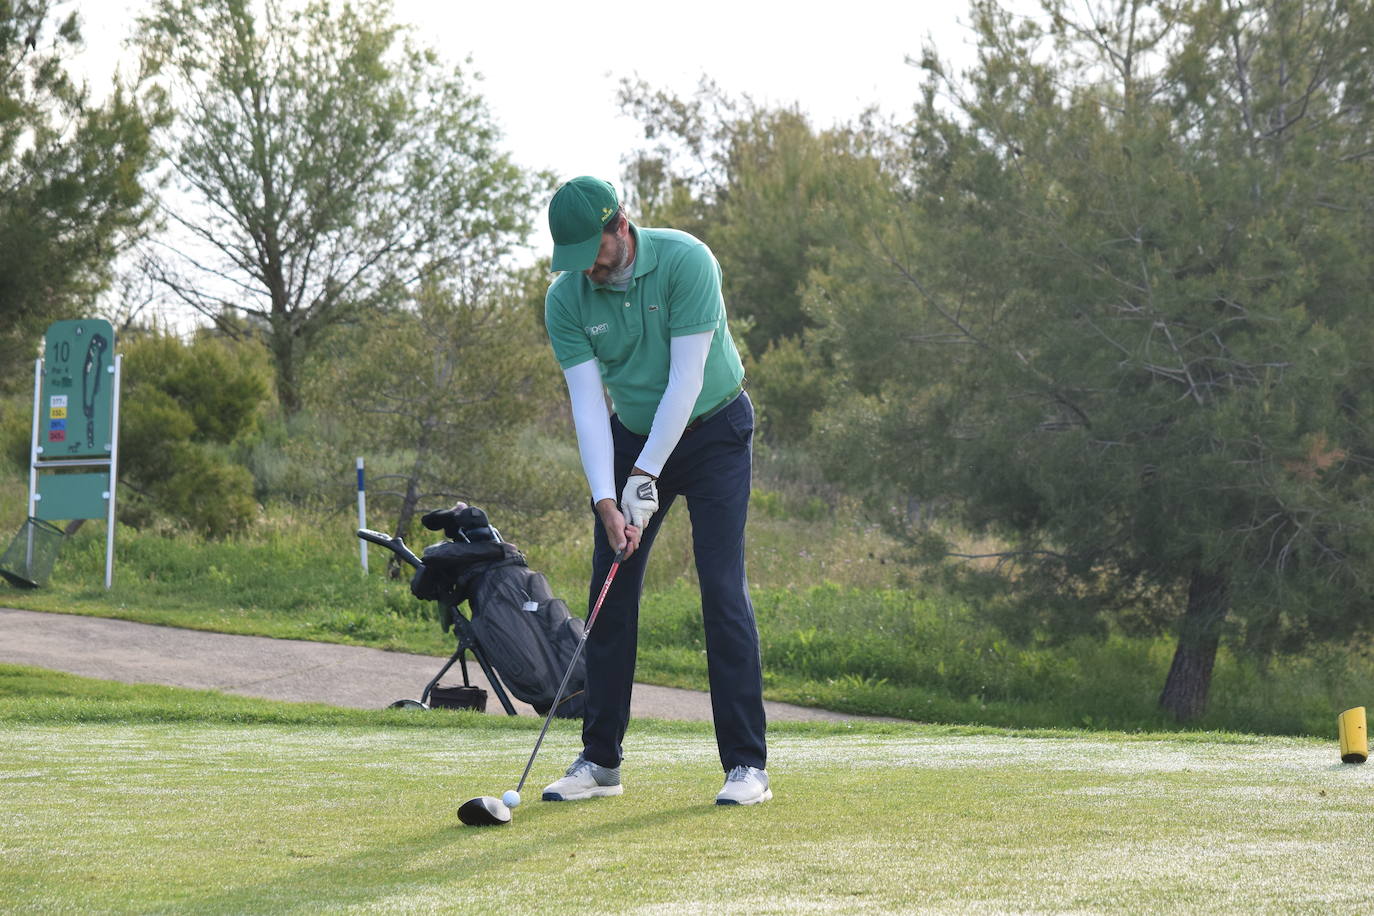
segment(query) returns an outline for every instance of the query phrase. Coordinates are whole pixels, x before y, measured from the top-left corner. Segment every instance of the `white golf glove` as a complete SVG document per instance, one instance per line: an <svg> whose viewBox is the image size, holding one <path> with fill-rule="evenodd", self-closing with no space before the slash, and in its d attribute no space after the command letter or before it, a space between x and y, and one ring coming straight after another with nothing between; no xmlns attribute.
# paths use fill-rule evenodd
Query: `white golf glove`
<svg viewBox="0 0 1374 916"><path fill-rule="evenodd" d="M657 489L654 478L644 475L632 475L628 479L621 496L621 508L629 524L644 530L653 514L659 508Z"/></svg>

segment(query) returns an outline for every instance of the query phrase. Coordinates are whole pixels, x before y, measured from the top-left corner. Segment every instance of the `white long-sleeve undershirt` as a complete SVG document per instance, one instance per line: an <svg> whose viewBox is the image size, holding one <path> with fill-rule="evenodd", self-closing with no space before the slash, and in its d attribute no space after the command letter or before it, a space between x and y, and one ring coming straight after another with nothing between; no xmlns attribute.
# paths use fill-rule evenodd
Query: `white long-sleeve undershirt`
<svg viewBox="0 0 1374 916"><path fill-rule="evenodd" d="M671 338L669 377L664 393L656 410L649 435L634 465L651 475L658 476L691 419L694 406L704 384L704 371L714 331ZM569 367L564 373L569 392L581 459L594 502L607 498L618 499L614 486L613 444L600 373L594 359Z"/></svg>
<svg viewBox="0 0 1374 916"><path fill-rule="evenodd" d="M600 374L595 360L591 359L568 368L564 373L569 392L582 466L590 488L593 504L605 498L617 499L614 486L612 434Z"/></svg>

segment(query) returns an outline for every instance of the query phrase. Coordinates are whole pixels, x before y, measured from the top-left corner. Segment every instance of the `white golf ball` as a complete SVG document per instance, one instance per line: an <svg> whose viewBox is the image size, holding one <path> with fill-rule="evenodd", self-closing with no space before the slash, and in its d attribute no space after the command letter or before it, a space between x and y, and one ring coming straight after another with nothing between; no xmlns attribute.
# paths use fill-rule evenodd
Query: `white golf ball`
<svg viewBox="0 0 1374 916"><path fill-rule="evenodd" d="M507 790L502 797L502 801L510 808L516 807L520 804L521 800L520 794L514 790Z"/></svg>

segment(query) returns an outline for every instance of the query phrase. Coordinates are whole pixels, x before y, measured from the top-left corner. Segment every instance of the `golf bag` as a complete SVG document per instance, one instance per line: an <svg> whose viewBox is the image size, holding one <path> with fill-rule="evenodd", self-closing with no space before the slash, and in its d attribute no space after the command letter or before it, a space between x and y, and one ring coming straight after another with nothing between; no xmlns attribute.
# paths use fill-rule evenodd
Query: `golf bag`
<svg viewBox="0 0 1374 916"><path fill-rule="evenodd" d="M503 541L480 509L467 508L428 513L421 521L430 530L443 530L450 540L427 547L410 584L413 595L424 600L436 600L449 611L445 629L458 625L458 605L468 602L471 630L487 659L511 693L546 716L582 637L583 621L571 615L564 601L554 596L545 576L529 568L525 557L514 545ZM555 715L564 718L581 718L584 709L585 663L580 656Z"/></svg>

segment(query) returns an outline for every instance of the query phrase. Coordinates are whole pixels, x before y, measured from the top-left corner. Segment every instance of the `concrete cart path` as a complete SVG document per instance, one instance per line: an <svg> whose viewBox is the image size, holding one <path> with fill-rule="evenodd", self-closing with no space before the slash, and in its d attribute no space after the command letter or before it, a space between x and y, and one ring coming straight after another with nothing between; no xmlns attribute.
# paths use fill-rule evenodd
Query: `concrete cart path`
<svg viewBox="0 0 1374 916"><path fill-rule="evenodd" d="M443 664L443 658L319 642L236 635L144 624L114 619L0 608L0 662L50 669L98 679L204 689L277 700L318 702L353 708L382 708L399 699L416 699ZM712 715L708 693L636 683L632 703L633 717L711 721ZM769 721L844 721L866 718L777 702L765 702ZM488 690L487 713L505 713L475 661L469 655L468 668L472 684ZM463 683L457 663L442 680L445 685ZM520 715L537 716L533 707L511 698Z"/></svg>

